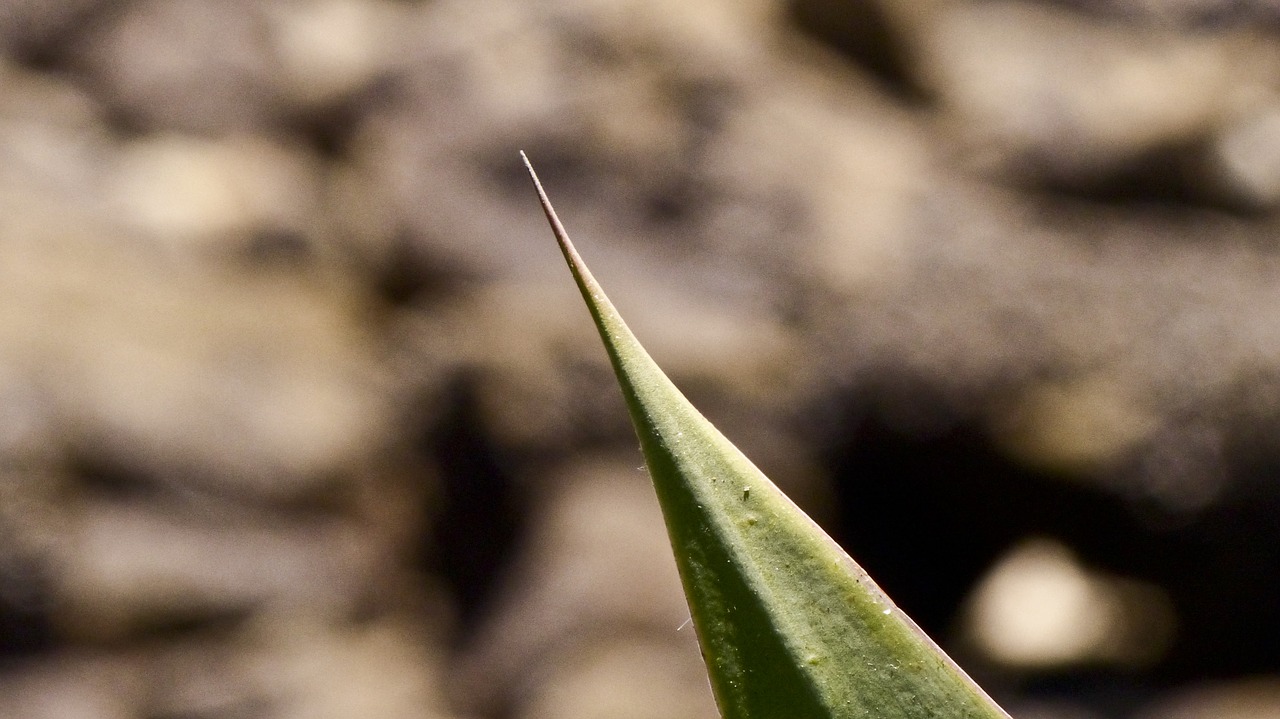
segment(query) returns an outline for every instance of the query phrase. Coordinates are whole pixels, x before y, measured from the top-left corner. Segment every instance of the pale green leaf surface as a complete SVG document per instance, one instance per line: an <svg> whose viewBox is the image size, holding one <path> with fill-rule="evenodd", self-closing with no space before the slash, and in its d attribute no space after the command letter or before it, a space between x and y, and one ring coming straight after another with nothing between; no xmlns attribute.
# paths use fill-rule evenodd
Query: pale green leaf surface
<svg viewBox="0 0 1280 719"><path fill-rule="evenodd" d="M601 335L619 381L660 502L717 703L725 719L783 719L856 718L895 719L958 718L1007 719L1007 715L889 599L851 558L691 405L643 349L597 283L568 238L527 158L525 160L545 213Z"/></svg>

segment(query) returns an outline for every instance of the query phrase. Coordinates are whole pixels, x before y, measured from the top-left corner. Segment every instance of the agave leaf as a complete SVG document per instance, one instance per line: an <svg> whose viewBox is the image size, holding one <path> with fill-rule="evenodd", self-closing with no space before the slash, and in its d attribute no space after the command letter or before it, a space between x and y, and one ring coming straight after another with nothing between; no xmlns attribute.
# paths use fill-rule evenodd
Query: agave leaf
<svg viewBox="0 0 1280 719"><path fill-rule="evenodd" d="M873 583L866 573L827 535L688 402L640 345L573 247L527 158L522 154L550 225L602 338L620 384L658 497L719 709L724 719L892 719L959 718L1008 719L1007 715Z"/></svg>

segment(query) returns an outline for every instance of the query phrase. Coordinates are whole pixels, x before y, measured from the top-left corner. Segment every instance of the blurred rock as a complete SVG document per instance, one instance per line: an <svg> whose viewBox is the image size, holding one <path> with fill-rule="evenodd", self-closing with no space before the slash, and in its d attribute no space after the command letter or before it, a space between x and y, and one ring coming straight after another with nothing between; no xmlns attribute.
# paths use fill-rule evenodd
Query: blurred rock
<svg viewBox="0 0 1280 719"><path fill-rule="evenodd" d="M1068 702L1032 702L1004 707L1013 715L1021 719L1102 719L1102 715Z"/></svg>
<svg viewBox="0 0 1280 719"><path fill-rule="evenodd" d="M1175 24L1189 30L1227 26L1250 26L1273 27L1280 18L1277 7L1267 0L1069 0L1071 5L1109 16L1135 21Z"/></svg>
<svg viewBox="0 0 1280 719"><path fill-rule="evenodd" d="M1274 207L1280 202L1280 105L1273 100L1264 104L1226 124L1215 139L1212 158L1227 191L1240 200L1245 206L1258 209Z"/></svg>
<svg viewBox="0 0 1280 719"><path fill-rule="evenodd" d="M1175 693L1170 697L1135 714L1136 719L1263 719L1280 715L1280 684L1273 677L1231 682L1223 682L1194 687Z"/></svg>
<svg viewBox="0 0 1280 719"><path fill-rule="evenodd" d="M378 434L390 411L368 330L359 326L364 301L331 278L239 274L232 242L239 236L239 256L250 258L264 235L291 235L306 243L320 236L317 178L305 160L264 142L216 144L172 138L137 144L118 155L92 102L66 84L10 70L14 89L0 113L0 144L10 159L0 177L0 200L9 219L0 247L2 364L9 448L76 448L135 464L160 477L186 471L203 478L319 477L342 468L350 450L366 442L350 432ZM240 445L234 453L214 445L214 436ZM261 451L278 454L274 469L262 463ZM192 403L181 411L171 402Z"/></svg>
<svg viewBox="0 0 1280 719"><path fill-rule="evenodd" d="M1182 425L1182 413L1213 406L1220 427L1240 410L1230 369L1265 364L1273 334L1257 311L1271 303L1269 285L1275 259L1265 247L1267 230L1205 212L1174 224L1143 213L1125 213L1080 205L1024 204L1007 194L969 202L940 189L928 211L935 215L913 252L913 270L892 290L822 307L814 322L832 329L816 333L841 345L826 350L846 360L832 369L850 384L889 388L900 382L938 388L929 411L936 417L983 417L1007 448L1028 448L1033 434L1040 449L1016 455L1042 466L1115 467L1179 434L1158 431L1167 421ZM1256 411L1269 415L1280 404L1267 383L1256 383L1248 393L1259 398ZM1205 466L1204 481L1221 481L1211 463Z"/></svg>
<svg viewBox="0 0 1280 719"><path fill-rule="evenodd" d="M620 638L583 647L579 656L560 659L547 680L530 699L519 716L529 719L656 719L669 717L673 719L713 719L720 715L711 700L708 683L690 680L705 673L700 657L666 641L639 641ZM691 626L682 631L692 632Z"/></svg>
<svg viewBox="0 0 1280 719"><path fill-rule="evenodd" d="M1159 419L1146 412L1127 397L1122 386L1105 378L1083 378L1073 384L1034 386L1014 401L1015 405L1000 415L998 433L1012 454L1030 462L1075 472L1085 471L1111 462L1134 446L1147 441L1159 428Z"/></svg>
<svg viewBox="0 0 1280 719"><path fill-rule="evenodd" d="M6 235L20 236L24 232L46 233L94 224L102 208L102 182L113 148L102 109L90 94L60 78L49 75L29 72L7 62L0 62L0 80L6 92L0 94L0 150L5 160L0 166L0 200L9 219Z"/></svg>
<svg viewBox="0 0 1280 719"><path fill-rule="evenodd" d="M616 656L649 651L695 667L699 655L693 631L676 632L689 616L657 503L643 468L608 457L567 466L556 473L560 491L535 510L528 549L514 567L511 584L493 618L463 656L452 688L454 701L466 709L485 714L534 701L534 716L567 708L574 701L565 691L586 692L598 697L602 686L587 686L574 677L602 672L613 676ZM637 698L644 694L668 697L680 717L692 709L686 697L703 694L706 709L711 709L705 674L643 670L655 660L647 658L638 670L669 686L648 685L647 692L632 683L610 685ZM647 717L655 706L646 702L634 708ZM597 716L598 708L583 706L581 716ZM706 716L705 709L694 709L696 716ZM549 684L561 677L566 684Z"/></svg>
<svg viewBox="0 0 1280 719"><path fill-rule="evenodd" d="M120 658L97 655L43 662L18 673L12 672L0 679L0 715L36 719L132 719L141 715L146 699L146 680L143 666L134 661L124 661Z"/></svg>
<svg viewBox="0 0 1280 719"><path fill-rule="evenodd" d="M273 52L258 0L211 2L207 0L147 0L129 3L89 28L76 46L68 49L75 64L120 116L135 126L148 130L173 129L201 132L244 130L278 121L284 112L278 61Z"/></svg>
<svg viewBox="0 0 1280 719"><path fill-rule="evenodd" d="M1025 670L1095 665L1148 666L1156 662L1173 641L1176 620L1168 597L1153 585L1110 575L1082 566L1069 549L1051 540L1035 539L1023 542L1003 557L974 590L965 613L965 632L989 660Z"/></svg>
<svg viewBox="0 0 1280 719"><path fill-rule="evenodd" d="M1209 133L1240 102L1267 91L1277 72L1275 51L1263 38L1245 34L1184 34L1153 27L1120 26L1046 4L1006 2L953 5L935 20L928 49L930 80L974 165L1002 170L1033 179L1046 179L1078 186L1143 158L1144 153L1188 143Z"/></svg>
<svg viewBox="0 0 1280 719"><path fill-rule="evenodd" d="M66 54L71 64L93 84L116 113L131 125L145 129L218 134L271 127L337 105L378 78L401 47L402 8L385 0L329 0L320 4L288 0L235 0L226 3L203 0L143 0L126 4L90 26Z"/></svg>
<svg viewBox="0 0 1280 719"><path fill-rule="evenodd" d="M266 4L264 8L275 50L281 61L288 99L299 108L327 108L351 96L374 81L388 69L403 44L404 17L408 12L404 5L386 0L324 0L317 2L291 0Z"/></svg>
<svg viewBox="0 0 1280 719"><path fill-rule="evenodd" d="M0 714L38 719L128 719L153 716L236 717L258 715L286 718L374 716L397 717L452 717L442 704L439 686L440 657L432 652L422 628L404 616L392 615L339 627L318 614L267 614L255 622L233 631L205 632L177 641L146 644L125 652L108 655L100 652L64 653L0 678Z"/></svg>
<svg viewBox="0 0 1280 719"><path fill-rule="evenodd" d="M279 615L267 613L246 635L246 678L258 697L258 705L275 707L272 716L284 719L344 719L350 717L386 717L390 719L443 719L454 715L444 706L442 680L443 663L422 627L411 617L393 615L345 626L334 626L291 612Z"/></svg>
<svg viewBox="0 0 1280 719"><path fill-rule="evenodd" d="M318 163L304 153L261 138L242 136L219 141L173 135L153 135L121 146L111 182L113 206L118 209L121 222L176 255L202 254L251 257L255 251L266 255L273 250L266 245L275 242L277 253L307 256L318 251L316 238L324 231Z"/></svg>
<svg viewBox="0 0 1280 719"><path fill-rule="evenodd" d="M591 3L534 9L496 3L485 13L454 3L436 3L421 15L415 50L398 69L403 94L372 112L355 136L346 201L377 209L361 225L372 248L394 245L376 233L408 237L424 267L443 267L474 281L502 284L492 292L511 299L524 287L528 296L509 305L533 308L552 292L572 317L574 302L542 219L531 199L514 150L525 147L584 252L651 349L677 381L715 388L704 396L749 394L751 403L781 399L807 367L790 357L804 351L787 328L785 315L798 307L797 285L828 284L850 293L894 280L903 269L904 230L931 165L920 128L864 85L847 86L830 78L836 67L772 41L754 5L715 9L714 36L705 16L636 9L647 21L619 27L613 12ZM539 400L534 407L513 403L509 426L549 435L546 424L518 419L542 415L556 404ZM573 43L548 42L565 22L582 36ZM544 357L548 349L514 354L503 348L487 356ZM503 310L477 310L472 321L487 324ZM509 329L537 338L539 330L527 320ZM500 390L504 398L524 392L514 386ZM454 333L442 328L424 333L429 338ZM658 52L672 54L660 63L649 59ZM698 43L672 44L687 35Z"/></svg>
<svg viewBox="0 0 1280 719"><path fill-rule="evenodd" d="M396 553L376 535L355 524L326 520L290 522L223 518L202 521L173 512L94 505L84 507L61 543L54 563L58 596L57 620L67 635L110 639L151 627L185 623L257 609L274 608L278 611L351 611L385 588L395 569L389 563Z"/></svg>
<svg viewBox="0 0 1280 719"><path fill-rule="evenodd" d="M0 365L42 399L54 419L46 426L57 434L45 440L137 466L158 477L185 476L187 482L221 484L266 495L288 496L320 482L372 448L392 410L382 392L378 364L353 300L320 286L278 275L253 276L203 272L141 257L121 241L28 237L11 241L0 250Z"/></svg>
<svg viewBox="0 0 1280 719"><path fill-rule="evenodd" d="M63 33L94 11L110 4L102 0L60 0L54 3L43 0L4 0L0 5L0 46L6 54L15 53L21 54L49 52L48 44L55 41Z"/></svg>

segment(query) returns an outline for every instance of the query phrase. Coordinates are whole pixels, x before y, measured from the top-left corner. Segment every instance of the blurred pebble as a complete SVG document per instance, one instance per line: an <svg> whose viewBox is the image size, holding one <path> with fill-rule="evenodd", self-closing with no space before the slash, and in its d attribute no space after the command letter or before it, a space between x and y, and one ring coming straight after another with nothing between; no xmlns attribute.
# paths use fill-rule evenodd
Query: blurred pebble
<svg viewBox="0 0 1280 719"><path fill-rule="evenodd" d="M93 24L70 51L72 62L116 112L134 126L149 130L169 129L196 132L242 131L279 121L284 111L279 64L264 26L261 0L142 0L124 5L119 12L108 14L103 22Z"/></svg>
<svg viewBox="0 0 1280 719"><path fill-rule="evenodd" d="M603 457L560 468L555 475L559 490L533 511L532 524L535 534L513 568L510 589L495 609L494 617L462 657L451 689L459 706L485 714L511 703L522 706L530 697L542 695L542 711L565 707L560 687L548 684L560 673L591 672L611 664L609 647L628 636L653 639L658 651L682 653L689 659L698 660L698 650L693 633L676 631L689 616L660 514L646 473L631 460ZM705 674L658 674L670 686L648 686L652 696L685 697L692 686L706 686ZM583 665L583 651L598 652L605 665ZM502 687L496 693L481 687Z"/></svg>
<svg viewBox="0 0 1280 719"><path fill-rule="evenodd" d="M1270 719L1280 715L1280 682L1273 678L1258 678L1235 681L1227 681L1197 686L1178 691L1135 714L1135 719Z"/></svg>
<svg viewBox="0 0 1280 719"><path fill-rule="evenodd" d="M1245 115L1226 125L1216 137L1213 157L1229 190L1248 207L1269 208L1280 204L1280 104L1272 104Z"/></svg>
<svg viewBox="0 0 1280 719"><path fill-rule="evenodd" d="M355 524L332 519L285 523L279 519L252 521L231 517L215 517L201 521L176 512L145 508L118 508L105 503L84 506L58 547L56 562L57 621L65 635L98 639L123 637L152 627L198 621L255 609L277 608L282 611L351 611L380 588L393 571L387 564L394 556L382 537Z"/></svg>
<svg viewBox="0 0 1280 719"><path fill-rule="evenodd" d="M527 719L714 719L720 715L714 704L700 656L661 640L639 640L620 637L579 647L575 656L559 658L551 674L528 701L518 716ZM690 626L681 631L692 632Z"/></svg>
<svg viewBox="0 0 1280 719"><path fill-rule="evenodd" d="M188 481L221 483L260 495L285 496L303 491L372 449L392 415L367 329L358 325L359 302L328 286L294 278L199 271L131 253L127 242L30 237L0 247L0 367L46 402L55 420L44 425L58 434L47 441L119 459L159 477L186 476Z"/></svg>
<svg viewBox="0 0 1280 719"><path fill-rule="evenodd" d="M956 5L939 15L929 47L931 81L957 131L969 144L975 164L1003 169L1029 177L1079 182L1094 178L1153 149L1188 142L1211 131L1236 99L1256 92L1269 83L1272 51L1264 42L1247 37L1178 34L1157 29L1116 26L1046 4L1001 2Z"/></svg>
<svg viewBox="0 0 1280 719"><path fill-rule="evenodd" d="M267 234L292 235L305 245L314 236L322 214L317 164L306 154L262 138L240 136L217 141L187 136L156 134L121 146L111 184L112 198L123 222L178 255L204 252L212 256L233 254L232 243L245 247Z"/></svg>
<svg viewBox="0 0 1280 719"><path fill-rule="evenodd" d="M288 0L266 4L263 11L270 20L273 45L282 65L281 73L289 100L301 108L324 108L353 95L387 71L396 53L404 44L400 36L404 27L405 6L388 0L321 0L317 2Z"/></svg>
<svg viewBox="0 0 1280 719"><path fill-rule="evenodd" d="M135 719L142 715L146 701L147 685L145 667L135 659L101 654L89 654L80 656L61 656L32 664L19 671L10 671L0 678L0 716L28 719Z"/></svg>
<svg viewBox="0 0 1280 719"><path fill-rule="evenodd" d="M7 53L26 53L47 50L47 44L56 40L77 21L103 6L111 4L105 0L60 0L56 2L45 0L1 0L0 5L0 49Z"/></svg>

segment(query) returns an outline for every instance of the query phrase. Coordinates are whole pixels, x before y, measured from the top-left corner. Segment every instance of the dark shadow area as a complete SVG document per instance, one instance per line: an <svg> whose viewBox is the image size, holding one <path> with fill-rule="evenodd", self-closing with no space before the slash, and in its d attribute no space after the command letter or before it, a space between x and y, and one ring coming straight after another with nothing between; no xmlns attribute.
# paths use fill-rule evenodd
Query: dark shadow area
<svg viewBox="0 0 1280 719"><path fill-rule="evenodd" d="M787 5L788 20L804 34L833 49L873 76L885 90L902 100L914 103L923 103L930 99L929 94L913 75L912 60L907 43L876 3L869 0L848 0L841 2L826 0L792 0Z"/></svg>
<svg viewBox="0 0 1280 719"><path fill-rule="evenodd" d="M1083 202L1100 206L1129 209L1144 208L1174 216L1198 210L1215 211L1246 218L1258 218L1270 212L1268 208L1248 201L1239 193L1206 180L1214 174L1208 159L1210 138L1195 138L1185 142L1154 147L1108 166L1080 169L1060 167L1060 161L1026 157L1013 165L1013 187L1031 191L1041 198Z"/></svg>
<svg viewBox="0 0 1280 719"><path fill-rule="evenodd" d="M485 433L478 411L472 383L464 376L454 382L441 423L426 441L426 447L435 458L441 470L441 496L433 501L435 524L425 548L429 563L450 588L459 612L458 638L466 637L483 616L493 598L497 580L514 554L513 548L523 533L524 514L521 510L520 492L506 468L500 451Z"/></svg>
<svg viewBox="0 0 1280 719"><path fill-rule="evenodd" d="M911 436L872 416L854 425L846 443L827 455L836 484L841 520L834 533L883 588L931 634L946 637L962 600L991 563L1017 539L1040 536L1064 542L1091 568L1152 583L1167 592L1179 620L1175 642L1160 662L1147 671L1147 682L1163 686L1215 677L1225 678L1280 670L1280 623L1274 609L1280 605L1280 497L1274 490L1280 459L1236 467L1238 486L1256 489L1231 493L1193 517L1177 522L1159 522L1093 482L1031 471L1002 456L980 427L962 424L928 436ZM1042 677L1047 686L1084 683L1097 687L1116 681L1107 671L1070 672Z"/></svg>
<svg viewBox="0 0 1280 719"><path fill-rule="evenodd" d="M53 596L45 558L22 546L15 531L4 523L0 522L0 566L0 671L19 664L24 660L56 648L58 639L52 618Z"/></svg>

